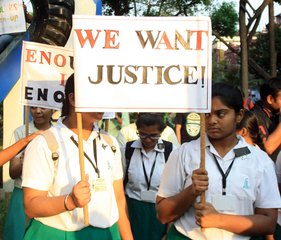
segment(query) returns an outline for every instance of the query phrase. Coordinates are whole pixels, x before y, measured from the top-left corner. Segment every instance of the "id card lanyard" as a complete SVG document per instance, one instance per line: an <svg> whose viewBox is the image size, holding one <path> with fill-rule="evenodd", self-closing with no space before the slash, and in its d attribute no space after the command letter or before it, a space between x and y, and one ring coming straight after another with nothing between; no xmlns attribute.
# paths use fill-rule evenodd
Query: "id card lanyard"
<svg viewBox="0 0 281 240"><path fill-rule="evenodd" d="M155 159L154 160L150 173L150 179L148 179L148 177L145 167L144 163L142 150L140 149L142 163L143 169L144 174L147 185L147 190L149 191L151 183L152 176L154 171L157 157L158 153L158 151L156 151Z"/></svg>
<svg viewBox="0 0 281 240"><path fill-rule="evenodd" d="M97 150L96 137L93 141L93 151L94 153L95 165L88 155L84 152L84 155L86 158L90 163L93 167L94 169L97 174L98 178L100 178L100 172L98 167L97 156ZM75 144L77 148L79 147L77 142L72 135L70 138L74 144Z"/></svg>
<svg viewBox="0 0 281 240"><path fill-rule="evenodd" d="M231 163L227 169L225 173L223 171L219 164L219 163L215 155L213 154L212 154L213 156L218 169L220 171L222 178L222 195L226 195L226 185L227 181L226 181L229 174L233 165L235 158L235 156L233 159Z"/></svg>

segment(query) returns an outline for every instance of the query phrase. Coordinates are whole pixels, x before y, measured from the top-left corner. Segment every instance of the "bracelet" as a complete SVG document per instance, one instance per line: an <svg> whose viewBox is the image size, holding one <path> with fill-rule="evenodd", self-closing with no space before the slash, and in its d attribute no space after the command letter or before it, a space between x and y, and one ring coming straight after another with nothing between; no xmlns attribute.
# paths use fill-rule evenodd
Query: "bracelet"
<svg viewBox="0 0 281 240"><path fill-rule="evenodd" d="M71 194L67 194L64 200L64 207L66 211L71 211L67 206L67 201L70 195Z"/></svg>

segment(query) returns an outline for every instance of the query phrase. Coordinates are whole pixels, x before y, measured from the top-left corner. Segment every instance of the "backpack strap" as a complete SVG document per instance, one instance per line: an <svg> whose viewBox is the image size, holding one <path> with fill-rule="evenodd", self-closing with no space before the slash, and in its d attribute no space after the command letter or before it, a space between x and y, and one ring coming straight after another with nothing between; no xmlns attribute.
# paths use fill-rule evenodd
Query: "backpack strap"
<svg viewBox="0 0 281 240"><path fill-rule="evenodd" d="M117 149L116 148L116 147L113 143L113 141L110 135L105 132L100 132L100 136L110 147L113 153L115 154Z"/></svg>
<svg viewBox="0 0 281 240"><path fill-rule="evenodd" d="M173 145L172 143L168 141L162 140L164 144L165 148L164 149L165 162L167 162L170 154L171 153L173 149Z"/></svg>
<svg viewBox="0 0 281 240"><path fill-rule="evenodd" d="M45 138L45 139L47 143L48 147L52 153L52 159L54 162L58 160L59 159L58 148L58 143L56 138L53 132L49 129L40 134Z"/></svg>
<svg viewBox="0 0 281 240"><path fill-rule="evenodd" d="M125 151L126 167L124 181L123 183L124 187L124 189L128 181L128 171L130 163L131 158L135 149L131 145L136 141L131 141L126 143ZM173 149L173 145L172 143L168 141L162 140L164 144L164 153L165 161L166 163L169 157L169 156Z"/></svg>
<svg viewBox="0 0 281 240"><path fill-rule="evenodd" d="M130 163L131 158L135 149L136 148L132 148L131 145L136 141L131 141L126 143L125 151L126 167L125 171L125 175L123 183L124 187L124 189L128 181L128 171Z"/></svg>

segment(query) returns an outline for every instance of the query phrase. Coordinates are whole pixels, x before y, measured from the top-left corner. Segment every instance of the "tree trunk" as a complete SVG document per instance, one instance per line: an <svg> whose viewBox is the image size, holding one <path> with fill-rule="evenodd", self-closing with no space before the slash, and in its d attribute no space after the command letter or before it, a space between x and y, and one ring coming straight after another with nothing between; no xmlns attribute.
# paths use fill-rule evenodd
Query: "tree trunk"
<svg viewBox="0 0 281 240"><path fill-rule="evenodd" d="M275 32L274 13L274 4L273 0L271 0L268 6L269 20L269 33L270 51L270 73L272 77L276 77L277 72L276 67L276 61L277 61L276 57L275 38Z"/></svg>
<svg viewBox="0 0 281 240"><path fill-rule="evenodd" d="M242 89L246 99L248 96L248 49L247 36L246 17L246 2L242 1L240 1L239 14L239 29L241 48L241 64L240 73L242 84Z"/></svg>

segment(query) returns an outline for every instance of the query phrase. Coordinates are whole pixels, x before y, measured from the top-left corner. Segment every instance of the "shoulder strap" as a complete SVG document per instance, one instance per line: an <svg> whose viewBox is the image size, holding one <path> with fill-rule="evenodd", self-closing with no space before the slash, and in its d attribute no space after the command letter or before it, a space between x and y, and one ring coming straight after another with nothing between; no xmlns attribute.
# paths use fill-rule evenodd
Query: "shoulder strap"
<svg viewBox="0 0 281 240"><path fill-rule="evenodd" d="M124 189L128 181L128 171L130 163L131 158L135 149L136 148L132 148L131 145L132 145L134 141L131 141L126 143L125 152L126 167L125 172L123 186L124 184Z"/></svg>
<svg viewBox="0 0 281 240"><path fill-rule="evenodd" d="M47 130L40 134L45 138L45 139L47 143L48 147L52 153L52 159L53 161L57 161L59 157L59 155L57 151L58 151L58 143L56 138L53 132L49 129Z"/></svg>
<svg viewBox="0 0 281 240"><path fill-rule="evenodd" d="M173 149L173 145L172 143L168 141L162 140L164 144L165 148L164 149L165 162L167 162L170 154L171 153Z"/></svg>
<svg viewBox="0 0 281 240"><path fill-rule="evenodd" d="M116 150L116 147L114 146L112 138L105 132L100 132L101 139L102 138L103 138L105 142L109 145L113 153L115 154Z"/></svg>

